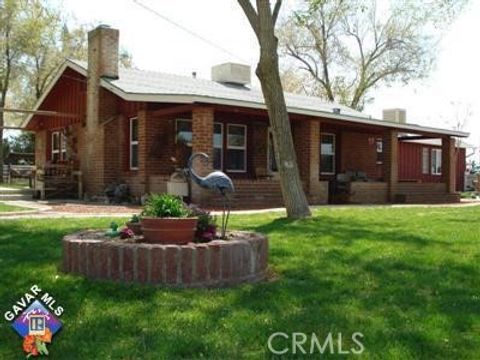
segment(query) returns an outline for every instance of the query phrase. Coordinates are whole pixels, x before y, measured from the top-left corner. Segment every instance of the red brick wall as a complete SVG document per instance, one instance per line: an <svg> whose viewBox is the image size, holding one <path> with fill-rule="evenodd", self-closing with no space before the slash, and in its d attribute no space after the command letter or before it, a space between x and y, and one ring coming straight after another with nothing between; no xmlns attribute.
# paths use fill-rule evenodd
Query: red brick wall
<svg viewBox="0 0 480 360"><path fill-rule="evenodd" d="M173 245L174 244L120 243L94 238L100 232L85 231L65 236L62 241L63 251L63 271L96 279L100 279L120 282L183 287L221 287L234 285L245 282L254 282L264 279L268 264L268 239L260 234L246 232L228 239L228 241L218 240L203 244Z"/></svg>
<svg viewBox="0 0 480 360"><path fill-rule="evenodd" d="M267 174L268 161L267 157L268 151L268 123L256 121L249 125L248 132L247 145L251 145L247 149L248 155L247 159L248 163L251 163L251 166L254 176L259 174L256 174L259 170L261 175L262 173ZM224 129L226 129L226 125L224 123Z"/></svg>
<svg viewBox="0 0 480 360"><path fill-rule="evenodd" d="M214 110L210 107L199 107L192 110L192 153L202 152L208 155L211 160L213 158L213 140L214 118ZM202 205L206 203L211 195L209 191L201 188L199 186L192 182L191 191L191 198L194 203ZM197 173L201 176L205 176L212 171L212 165L211 161L207 163L203 161L197 161L194 165Z"/></svg>
<svg viewBox="0 0 480 360"><path fill-rule="evenodd" d="M306 189L307 193L309 189L310 165L311 142L309 141L310 137L310 125L308 121L297 121L292 124L292 132L299 170L300 175L301 179L305 184Z"/></svg>
<svg viewBox="0 0 480 360"><path fill-rule="evenodd" d="M341 165L340 172L351 171L362 171L366 173L368 178L378 180L382 178L382 165L377 163L376 140L380 136L373 134L350 132L344 131L341 135L340 146Z"/></svg>

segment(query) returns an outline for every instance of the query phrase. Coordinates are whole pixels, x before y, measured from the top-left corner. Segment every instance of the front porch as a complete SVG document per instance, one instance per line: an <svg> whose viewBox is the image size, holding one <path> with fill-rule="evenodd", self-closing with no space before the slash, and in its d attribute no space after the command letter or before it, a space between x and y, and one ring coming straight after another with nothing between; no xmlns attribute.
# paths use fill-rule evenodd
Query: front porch
<svg viewBox="0 0 480 360"><path fill-rule="evenodd" d="M435 168L434 174L417 176L404 171L401 162L405 161L400 154L403 144L413 138L439 138L438 134L419 132L406 135L385 127L335 121L331 119L306 117L291 115L292 129L301 178L310 204L314 205L342 203L354 204L413 203L450 203L459 201L459 196L455 191L455 140L451 137L441 135L442 145L438 155L436 150L431 153L436 155L433 160L428 157L428 171ZM139 113L138 120L144 119L146 133L155 133L151 126L162 127L169 133L150 137L152 141L145 144L146 149L159 148L169 152L171 158L175 158L178 167L183 167L192 152L206 152L212 160L208 165L198 162L195 166L198 172L204 175L215 169L222 170L232 178L237 191L233 196L233 208L238 209L278 207L283 203L268 120L264 111L229 107L192 105L187 108L182 105L177 113L174 108ZM145 192L166 191L167 173L161 175L147 157L143 158L140 150L139 171L146 174ZM220 203L219 198L194 185L190 191L190 201L208 207L215 207ZM154 139L170 139L171 143L157 144ZM419 166L424 166L421 156L418 160ZM139 121L139 129L143 128Z"/></svg>
<svg viewBox="0 0 480 360"><path fill-rule="evenodd" d="M206 152L210 157L209 165L198 161L195 165L197 172L204 176L215 169L223 171L231 177L237 190L233 197L233 208L237 209L281 207L283 203L268 118L265 111L231 106L210 105L136 104L131 106L119 106L117 111L99 125L94 140L88 138L81 123L56 124L38 133L36 147L38 167L65 161L81 171L80 190L90 197L101 194L108 185L114 183L127 183L131 194L138 200L145 194L153 192L166 192L170 176L177 170L185 167L189 156L195 152ZM450 136L418 131L407 136L390 127L291 114L292 131L301 178L310 204L315 205L342 203L358 204L454 202L460 200L455 191L455 140ZM421 167L427 166L428 177L420 167L418 173L404 172L402 149L403 143L413 138L437 138L441 136L442 147L429 152L426 166L423 154L412 155ZM209 208L219 207L218 196L192 185L188 195L188 200ZM88 153L95 155L90 159Z"/></svg>

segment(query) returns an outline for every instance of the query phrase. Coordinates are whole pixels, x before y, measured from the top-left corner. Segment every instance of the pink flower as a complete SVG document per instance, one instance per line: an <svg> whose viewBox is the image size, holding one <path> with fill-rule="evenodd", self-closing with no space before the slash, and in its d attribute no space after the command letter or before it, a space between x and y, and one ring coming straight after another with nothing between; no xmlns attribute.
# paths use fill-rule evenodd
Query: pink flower
<svg viewBox="0 0 480 360"><path fill-rule="evenodd" d="M134 232L130 229L126 227L120 231L120 238L122 239L133 238L134 236Z"/></svg>

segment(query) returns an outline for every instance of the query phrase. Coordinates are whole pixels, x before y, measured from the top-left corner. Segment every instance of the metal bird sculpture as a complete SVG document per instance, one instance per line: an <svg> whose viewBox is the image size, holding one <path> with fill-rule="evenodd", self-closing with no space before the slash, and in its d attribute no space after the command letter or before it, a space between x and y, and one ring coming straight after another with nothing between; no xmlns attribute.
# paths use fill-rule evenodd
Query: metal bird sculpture
<svg viewBox="0 0 480 360"><path fill-rule="evenodd" d="M230 213L230 202L227 193L234 192L235 190L232 180L222 171L214 171L206 176L204 177L199 176L195 171L193 167L193 162L196 158L200 157L207 161L208 161L209 157L206 153L193 153L189 159L186 171L186 175L198 185L203 188L217 192L223 197L224 203L222 217L222 221L221 238L224 240Z"/></svg>

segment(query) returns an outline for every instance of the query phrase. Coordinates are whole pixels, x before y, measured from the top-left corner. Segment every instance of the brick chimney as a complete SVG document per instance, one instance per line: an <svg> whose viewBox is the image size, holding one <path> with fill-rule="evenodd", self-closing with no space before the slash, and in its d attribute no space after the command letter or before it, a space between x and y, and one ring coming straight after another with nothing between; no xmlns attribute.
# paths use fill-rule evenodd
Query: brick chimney
<svg viewBox="0 0 480 360"><path fill-rule="evenodd" d="M105 25L101 25L88 33L88 71L87 94L87 126L92 124L94 128L98 124L99 120L100 82L101 78L118 79L119 39L119 31Z"/></svg>
<svg viewBox="0 0 480 360"><path fill-rule="evenodd" d="M113 79L118 79L119 41L119 31L108 26L104 25L100 25L88 33L88 64L87 97L86 136L85 146L86 148L86 159L81 164L82 173L84 174L85 189L88 195L93 195L103 192L104 184L104 177L103 173L104 165L104 128L101 124L110 114L112 106L109 103L109 98L105 91L101 89L100 84L102 78Z"/></svg>
<svg viewBox="0 0 480 360"><path fill-rule="evenodd" d="M119 30L111 28L107 25L100 25L88 33L88 67L89 73L98 75L100 77L104 77L114 79L118 79L119 44Z"/></svg>

